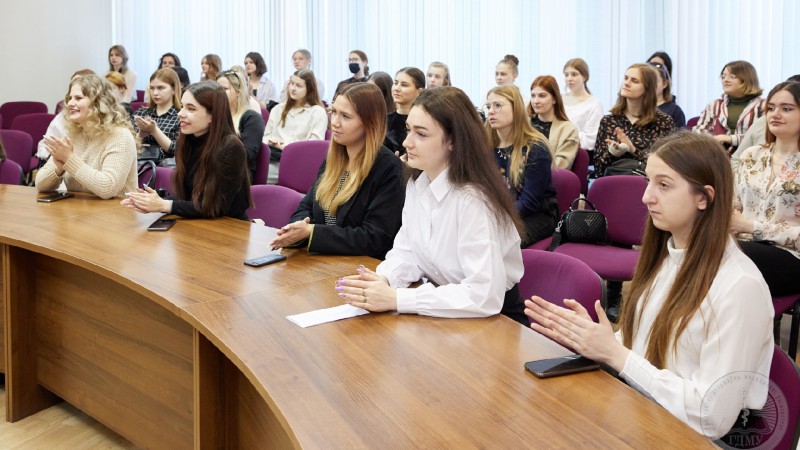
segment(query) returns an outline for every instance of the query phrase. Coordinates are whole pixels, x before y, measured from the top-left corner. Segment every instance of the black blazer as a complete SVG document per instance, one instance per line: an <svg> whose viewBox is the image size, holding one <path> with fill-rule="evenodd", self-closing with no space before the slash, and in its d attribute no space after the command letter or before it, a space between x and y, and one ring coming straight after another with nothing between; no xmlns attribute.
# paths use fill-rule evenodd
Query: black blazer
<svg viewBox="0 0 800 450"><path fill-rule="evenodd" d="M240 117L239 128L239 133L240 139L244 145L247 156L247 163L250 175L251 183L253 179L254 181L257 168L257 162L265 129L265 125L262 116L254 111L248 110Z"/></svg>
<svg viewBox="0 0 800 450"><path fill-rule="evenodd" d="M289 222L301 221L310 216L311 223L315 225L308 252L344 255L365 255L380 259L392 248L394 239L401 225L405 194L405 188L403 184L403 165L399 158L383 146L376 156L375 162L370 172L354 195L337 210L335 226L326 225L323 210L315 198L317 185L326 167L325 161L321 166L317 180L312 188L305 196Z"/></svg>

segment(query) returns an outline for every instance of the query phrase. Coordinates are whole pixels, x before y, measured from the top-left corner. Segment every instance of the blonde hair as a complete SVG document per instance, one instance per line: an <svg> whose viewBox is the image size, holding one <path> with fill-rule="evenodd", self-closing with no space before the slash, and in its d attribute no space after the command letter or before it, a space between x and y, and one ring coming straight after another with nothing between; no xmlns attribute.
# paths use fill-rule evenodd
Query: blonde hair
<svg viewBox="0 0 800 450"><path fill-rule="evenodd" d="M235 128L239 133L239 121L241 117L249 108L249 95L247 91L247 82L244 76L239 72L232 69L218 74L217 79L225 78L237 94L236 99L236 108L231 110L232 117Z"/></svg>
<svg viewBox="0 0 800 450"><path fill-rule="evenodd" d="M84 133L89 136L102 138L107 136L115 129L121 127L127 129L135 138L137 149L140 148L140 139L131 124L128 114L118 102L108 81L95 75L86 75L71 80L63 103L68 104L72 87L78 85L81 89L83 95L90 100L88 120L82 125L68 119L68 108L64 108L62 113L67 120L66 129L71 138L80 133Z"/></svg>
<svg viewBox="0 0 800 450"><path fill-rule="evenodd" d="M522 151L523 147L529 147L533 144L539 144L549 150L549 144L546 138L531 125L529 117L524 107L524 101L518 88L512 85L492 87L488 92L487 96L494 94L502 97L510 102L513 113L510 137L512 144L511 160L509 168L509 180L514 187L519 187L525 167L527 155L523 158ZM496 130L492 128L488 120L483 124L488 137L495 149L499 146L500 139Z"/></svg>
<svg viewBox="0 0 800 450"><path fill-rule="evenodd" d="M340 91L337 96L347 99L360 119L365 131L365 142L364 149L355 156L355 160L349 164L350 174L340 189L338 189L340 181L349 162L347 148L332 139L326 160L326 167L319 180L316 192L316 199L322 208L328 210L331 215L335 215L338 207L347 202L357 191L372 169L378 152L382 146L386 132L387 122L386 105L381 91L376 85L368 83L355 83Z"/></svg>
<svg viewBox="0 0 800 450"><path fill-rule="evenodd" d="M116 86L121 90L126 91L127 87L125 77L118 72L112 71L105 74L104 78L112 84Z"/></svg>

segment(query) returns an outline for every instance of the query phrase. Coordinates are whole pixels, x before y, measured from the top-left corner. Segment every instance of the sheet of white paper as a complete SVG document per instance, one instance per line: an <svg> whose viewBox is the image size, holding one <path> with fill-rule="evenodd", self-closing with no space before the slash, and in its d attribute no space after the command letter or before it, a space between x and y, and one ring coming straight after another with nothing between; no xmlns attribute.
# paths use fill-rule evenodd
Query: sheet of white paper
<svg viewBox="0 0 800 450"><path fill-rule="evenodd" d="M299 314L287 316L286 318L299 326L304 328L320 324L363 315L369 313L369 311L345 304L339 306L307 312Z"/></svg>

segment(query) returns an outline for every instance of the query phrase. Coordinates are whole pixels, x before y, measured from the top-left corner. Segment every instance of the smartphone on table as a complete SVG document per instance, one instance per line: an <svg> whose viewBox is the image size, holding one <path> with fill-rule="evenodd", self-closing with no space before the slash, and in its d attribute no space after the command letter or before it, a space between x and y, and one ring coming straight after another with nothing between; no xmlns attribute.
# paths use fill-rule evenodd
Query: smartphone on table
<svg viewBox="0 0 800 450"><path fill-rule="evenodd" d="M285 255L277 254L270 254L265 256L249 259L245 261L244 260L244 264L252 267L259 267L281 261L288 259Z"/></svg>
<svg viewBox="0 0 800 450"><path fill-rule="evenodd" d="M174 225L176 221L175 219L164 219L162 218L157 220L147 227L147 231L166 231L170 229Z"/></svg>
<svg viewBox="0 0 800 450"><path fill-rule="evenodd" d="M540 378L546 378L575 373L596 370L600 368L599 364L594 361L579 355L571 355L567 356L527 362L524 367L534 375Z"/></svg>
<svg viewBox="0 0 800 450"><path fill-rule="evenodd" d="M61 200L69 198L74 197L74 194L67 192L55 192L45 196L37 198L37 201L40 202L50 203Z"/></svg>

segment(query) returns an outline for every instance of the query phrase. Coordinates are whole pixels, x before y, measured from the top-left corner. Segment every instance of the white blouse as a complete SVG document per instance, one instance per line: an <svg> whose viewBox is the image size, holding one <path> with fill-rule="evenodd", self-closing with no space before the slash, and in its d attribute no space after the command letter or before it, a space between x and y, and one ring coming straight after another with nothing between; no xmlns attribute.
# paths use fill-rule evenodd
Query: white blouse
<svg viewBox="0 0 800 450"><path fill-rule="evenodd" d="M267 143L270 138L283 142L284 145L299 141L316 140L324 140L328 124L328 117L324 108L318 105L311 106L307 105L301 108L293 108L287 115L285 122L285 126L280 126L281 115L287 103L282 103L275 106L270 113L269 119L266 125L262 142Z"/></svg>
<svg viewBox="0 0 800 450"><path fill-rule="evenodd" d="M402 214L402 225L395 239L393 248L386 254L386 260L378 265L376 272L387 277L390 285L397 288L397 312L452 318L485 317L497 314L501 311L506 291L519 282L523 273L519 234L512 224L502 225L488 207L482 195L473 188L451 186L445 169L432 183L424 171L416 181L410 180L407 186L405 203ZM421 278L424 284L416 288L406 288Z"/></svg>
<svg viewBox="0 0 800 450"><path fill-rule="evenodd" d="M566 113L569 119L578 129L579 133L580 147L587 150L594 150L601 119L604 117L602 102L595 96L590 96L587 100L570 106L565 106Z"/></svg>
<svg viewBox="0 0 800 450"><path fill-rule="evenodd" d="M671 238L668 245L668 255L655 279L649 299L643 306L641 300L637 311L641 316L631 350L620 375L633 387L654 400L676 417L709 438L716 439L728 432L742 408L761 409L766 402L768 386L755 380L731 382L732 378L743 373L756 373L762 381L768 379L774 346L772 330L774 312L768 287L757 267L730 238L719 269L707 296L678 339L675 352L670 351L664 369L659 370L644 358L652 325L665 301L665 297L674 282L684 256L684 250L674 248ZM713 402L714 398L729 400ZM616 337L621 341L621 332Z"/></svg>
<svg viewBox="0 0 800 450"><path fill-rule="evenodd" d="M754 221L754 235L759 239L774 241L776 245L790 252L796 257L800 258L800 153L791 154L780 166L773 166L773 153L772 146L767 147L755 146L747 149L741 154L735 176L735 192L734 207L741 212L746 218Z"/></svg>

